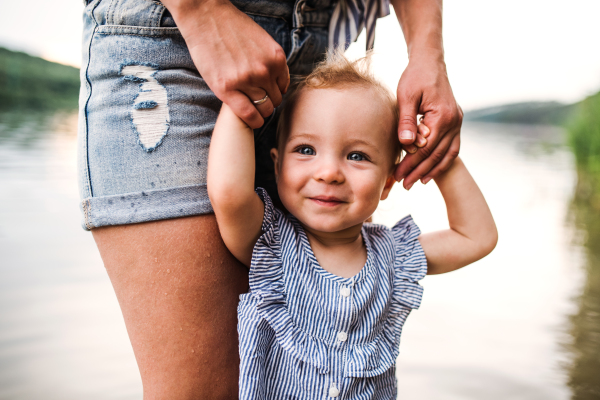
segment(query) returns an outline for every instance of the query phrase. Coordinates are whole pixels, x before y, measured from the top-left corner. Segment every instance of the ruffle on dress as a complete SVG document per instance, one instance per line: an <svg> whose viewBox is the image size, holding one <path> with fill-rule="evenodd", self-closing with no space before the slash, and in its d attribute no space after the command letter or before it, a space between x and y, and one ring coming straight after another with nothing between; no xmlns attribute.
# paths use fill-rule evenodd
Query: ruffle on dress
<svg viewBox="0 0 600 400"><path fill-rule="evenodd" d="M394 290L392 305L395 311L399 311L396 306L407 307L411 309L415 309L419 308L422 298L423 288L417 283L427 275L427 261L425 255L418 238L421 233L419 228L414 222L410 215L400 220L391 230L395 240L395 262L394 269L395 273Z"/></svg>

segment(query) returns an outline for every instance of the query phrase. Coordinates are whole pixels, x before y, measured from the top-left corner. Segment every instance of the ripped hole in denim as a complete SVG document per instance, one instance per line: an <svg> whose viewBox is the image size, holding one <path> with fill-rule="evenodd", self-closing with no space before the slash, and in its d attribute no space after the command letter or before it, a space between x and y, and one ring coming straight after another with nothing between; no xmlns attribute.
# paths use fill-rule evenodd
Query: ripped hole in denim
<svg viewBox="0 0 600 400"><path fill-rule="evenodd" d="M166 88L155 79L154 74L158 71L158 66L152 64L142 63L127 62L122 65L121 72L125 80L131 81L139 84L139 92L133 103L133 107L131 112L132 122L138 135L138 142L146 152L150 152L156 149L161 143L168 131L170 120Z"/></svg>

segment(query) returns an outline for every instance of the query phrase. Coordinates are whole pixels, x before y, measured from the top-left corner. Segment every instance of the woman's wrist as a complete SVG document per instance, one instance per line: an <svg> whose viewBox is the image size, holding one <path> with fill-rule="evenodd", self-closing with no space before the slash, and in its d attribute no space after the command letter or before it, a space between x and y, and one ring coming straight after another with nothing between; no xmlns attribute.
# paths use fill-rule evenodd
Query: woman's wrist
<svg viewBox="0 0 600 400"><path fill-rule="evenodd" d="M427 66L435 65L438 67L443 67L445 70L446 66L444 56L444 52L443 48L436 46L414 45L409 48L408 53L409 63L424 65L429 65Z"/></svg>
<svg viewBox="0 0 600 400"><path fill-rule="evenodd" d="M212 8L230 2L227 0L163 0L161 1L173 16L175 20L185 20L199 16L202 13L208 11Z"/></svg>
<svg viewBox="0 0 600 400"><path fill-rule="evenodd" d="M219 19L220 10L224 10L232 6L229 0L162 0L162 2L172 15L181 33L188 44L189 48L191 44L190 41L193 41L194 33L198 33L207 28L211 20Z"/></svg>

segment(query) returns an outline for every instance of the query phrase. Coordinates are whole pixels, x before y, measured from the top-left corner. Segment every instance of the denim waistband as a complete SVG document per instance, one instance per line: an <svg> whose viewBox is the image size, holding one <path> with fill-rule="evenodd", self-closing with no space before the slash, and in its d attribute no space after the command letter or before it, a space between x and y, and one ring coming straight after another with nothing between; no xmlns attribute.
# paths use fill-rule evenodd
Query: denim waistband
<svg viewBox="0 0 600 400"><path fill-rule="evenodd" d="M294 0L230 0L232 4L245 13L250 13L256 15L261 15L269 17L274 17L283 18L291 21L294 10Z"/></svg>
<svg viewBox="0 0 600 400"><path fill-rule="evenodd" d="M335 0L242 0L230 0L234 5L243 12L258 15L283 18L292 23L294 28L298 28L310 26L320 26L324 27L328 26L331 13L331 9Z"/></svg>
<svg viewBox="0 0 600 400"><path fill-rule="evenodd" d="M262 16L282 18L293 24L294 29L308 26L328 26L330 16L333 5L338 0L230 0L234 5L243 12ZM111 3L106 5L108 10L105 23L110 25L115 24L123 24L118 13L111 14L111 10L123 9L124 3L128 3L125 8L129 8L128 17L135 15L135 22L128 21L127 25L157 27L161 20L165 7L159 0L83 0L85 7L91 3Z"/></svg>

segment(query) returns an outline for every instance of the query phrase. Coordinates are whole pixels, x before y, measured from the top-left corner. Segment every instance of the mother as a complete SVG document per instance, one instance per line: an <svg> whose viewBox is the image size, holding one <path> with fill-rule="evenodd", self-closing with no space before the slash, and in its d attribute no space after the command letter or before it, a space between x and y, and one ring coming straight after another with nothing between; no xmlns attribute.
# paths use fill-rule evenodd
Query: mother
<svg viewBox="0 0 600 400"><path fill-rule="evenodd" d="M145 399L237 399L238 359L236 323L237 296L247 290L247 270L230 255L222 243L206 192L206 161L211 132L222 100L256 131L257 152L257 184L273 189L271 164L268 152L273 139L273 108L279 105L289 82L289 74L307 74L332 42L355 39L356 33L347 24L356 23L360 31L362 14L348 14L348 2L363 7L368 1L345 0L336 7L336 0L161 0L85 0L79 143L79 168L84 227L92 231L121 307L142 378ZM450 88L443 59L441 0L391 0L407 41L410 61L398 85L401 121L398 138L410 152L395 174L408 190L419 178L425 182L446 168L457 154L462 115ZM425 124L432 129L426 146L418 149L416 114L425 114ZM366 5L379 16L387 14L387 0L378 0ZM375 18L370 13L366 25L371 42ZM267 95L267 101L256 104Z"/></svg>

